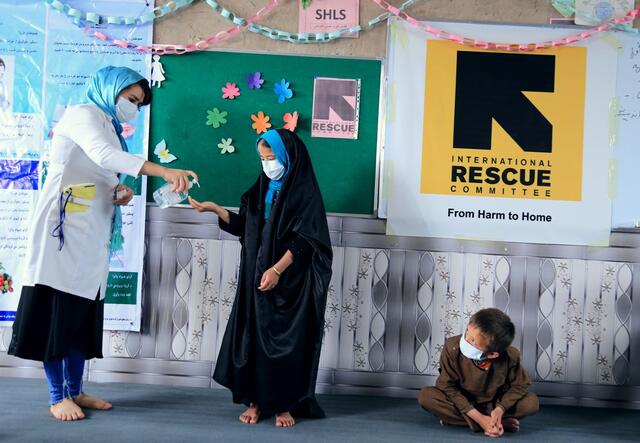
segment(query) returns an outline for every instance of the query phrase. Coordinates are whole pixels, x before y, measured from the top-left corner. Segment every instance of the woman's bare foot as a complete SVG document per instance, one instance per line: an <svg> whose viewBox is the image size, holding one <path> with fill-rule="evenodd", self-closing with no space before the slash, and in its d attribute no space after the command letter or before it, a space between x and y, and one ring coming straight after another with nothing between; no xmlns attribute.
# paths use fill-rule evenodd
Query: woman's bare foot
<svg viewBox="0 0 640 443"><path fill-rule="evenodd" d="M295 421L289 412L285 412L285 413L276 414L276 421L275 423L276 427L291 427L295 425Z"/></svg>
<svg viewBox="0 0 640 443"><path fill-rule="evenodd" d="M520 429L520 423L518 419L512 417L510 418L506 418L502 420L502 425L505 431L510 432L518 432Z"/></svg>
<svg viewBox="0 0 640 443"><path fill-rule="evenodd" d="M82 393L72 399L78 406L85 408L99 410L108 410L112 409L112 404L104 400L98 399L88 395L84 393Z"/></svg>
<svg viewBox="0 0 640 443"><path fill-rule="evenodd" d="M259 421L260 412L256 404L250 404L250 406L244 413L239 416L240 421L246 424L255 424Z"/></svg>
<svg viewBox="0 0 640 443"><path fill-rule="evenodd" d="M85 416L80 407L70 399L66 398L59 403L50 406L50 411L53 416L57 419L63 421L74 421L83 419Z"/></svg>

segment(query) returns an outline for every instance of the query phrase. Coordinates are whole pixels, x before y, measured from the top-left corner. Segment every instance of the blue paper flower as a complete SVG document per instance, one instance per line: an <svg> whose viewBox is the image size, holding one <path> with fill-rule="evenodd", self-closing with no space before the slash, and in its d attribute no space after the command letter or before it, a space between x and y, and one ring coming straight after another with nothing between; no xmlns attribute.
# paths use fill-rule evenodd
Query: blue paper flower
<svg viewBox="0 0 640 443"><path fill-rule="evenodd" d="M290 99L293 95L293 91L289 88L290 84L283 78L279 82L275 84L274 89L275 94L278 96L278 103L283 104L286 99Z"/></svg>

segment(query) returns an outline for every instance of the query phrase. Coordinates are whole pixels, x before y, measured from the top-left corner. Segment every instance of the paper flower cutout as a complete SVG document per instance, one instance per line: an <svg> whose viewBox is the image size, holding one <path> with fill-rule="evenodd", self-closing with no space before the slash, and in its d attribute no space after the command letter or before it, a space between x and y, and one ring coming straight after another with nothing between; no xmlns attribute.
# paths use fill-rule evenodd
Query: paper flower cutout
<svg viewBox="0 0 640 443"><path fill-rule="evenodd" d="M284 79L281 79L280 82L276 83L274 87L274 91L278 98L278 103L283 104L286 99L290 99L293 95L293 91L289 87L291 84Z"/></svg>
<svg viewBox="0 0 640 443"><path fill-rule="evenodd" d="M131 124L127 123L123 123L122 126L122 130L123 128L122 135L124 139L129 138L133 136L135 132L135 126Z"/></svg>
<svg viewBox="0 0 640 443"><path fill-rule="evenodd" d="M225 139L226 138L222 138L220 143L217 145L220 150L221 148L221 150L220 154L231 153L235 152L235 147L231 144L233 139L229 138Z"/></svg>
<svg viewBox="0 0 640 443"><path fill-rule="evenodd" d="M259 72L255 72L253 73L249 73L247 77L247 83L250 89L259 89L261 88L264 81L261 77L262 74Z"/></svg>
<svg viewBox="0 0 640 443"><path fill-rule="evenodd" d="M170 163L176 160L177 157L170 153L167 148L165 140L163 138L156 146L154 150L154 154L158 157L161 163Z"/></svg>
<svg viewBox="0 0 640 443"><path fill-rule="evenodd" d="M207 110L207 119L206 124L214 127L212 128L218 128L222 125L228 123L226 118L228 114L226 111L221 111L217 108L213 108L213 110Z"/></svg>
<svg viewBox="0 0 640 443"><path fill-rule="evenodd" d="M294 111L293 114L289 113L286 113L283 117L285 124L283 128L288 130L292 132L294 132L297 126L298 120L299 115L297 111Z"/></svg>
<svg viewBox="0 0 640 443"><path fill-rule="evenodd" d="M265 116L261 110L257 116L252 114L251 119L255 122L252 124L252 128L255 129L258 134L266 132L272 126L269 122L270 118L269 116Z"/></svg>
<svg viewBox="0 0 640 443"><path fill-rule="evenodd" d="M231 83L227 82L225 87L221 88L221 89L223 93L222 98L225 99L233 99L236 97L240 96L239 88L237 87L235 83Z"/></svg>

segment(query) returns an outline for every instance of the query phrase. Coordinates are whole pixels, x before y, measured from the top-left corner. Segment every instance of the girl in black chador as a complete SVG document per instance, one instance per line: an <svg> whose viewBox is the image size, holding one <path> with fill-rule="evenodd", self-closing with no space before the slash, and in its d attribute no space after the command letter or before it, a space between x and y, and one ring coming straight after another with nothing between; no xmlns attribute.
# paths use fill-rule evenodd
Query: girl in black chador
<svg viewBox="0 0 640 443"><path fill-rule="evenodd" d="M323 201L306 147L297 135L284 129L269 130L258 139L257 147L264 169L255 183L242 197L239 213L233 213L212 202L198 202L190 198L191 205L199 211L210 211L218 214L221 229L240 237L242 248L237 294L225 333L213 378L231 390L234 403L243 403L249 407L239 418L246 424L256 424L260 416L276 414L276 427L289 427L295 424L293 416L323 417L324 413L315 399L315 386L321 348L326 297L331 274L332 251Z"/></svg>

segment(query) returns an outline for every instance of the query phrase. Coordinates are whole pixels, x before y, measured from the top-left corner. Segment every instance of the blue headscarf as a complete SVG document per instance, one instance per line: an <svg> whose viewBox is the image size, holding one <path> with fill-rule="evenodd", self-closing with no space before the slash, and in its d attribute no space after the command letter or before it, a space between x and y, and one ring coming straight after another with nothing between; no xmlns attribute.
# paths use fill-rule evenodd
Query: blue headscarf
<svg viewBox="0 0 640 443"><path fill-rule="evenodd" d="M265 198L265 211L264 215L265 219L268 219L272 208L274 196L281 189L290 169L290 159L283 141L277 130L271 129L259 137L256 141L256 149L260 140L263 139L267 142L273 151L276 159L285 166L285 172L281 178L277 180L270 180Z"/></svg>
<svg viewBox="0 0 640 443"><path fill-rule="evenodd" d="M121 67L107 66L96 72L89 81L85 97L85 102L94 104L112 119L112 123L117 133L123 150L129 152L125 141L121 134L123 129L121 124L116 117L116 103L118 96L122 90L144 79L138 72L126 67Z"/></svg>
<svg viewBox="0 0 640 443"><path fill-rule="evenodd" d="M106 114L110 117L123 151L128 152L128 148L122 134L123 129L121 124L116 117L116 103L118 96L122 90L144 79L138 72L126 67L121 67L107 66L97 71L89 81L85 97L85 102L94 104ZM123 248L123 241L121 232L122 224L121 208L116 206L112 223L112 233L110 250L112 254ZM122 185L127 176L124 174L119 174L119 180Z"/></svg>

